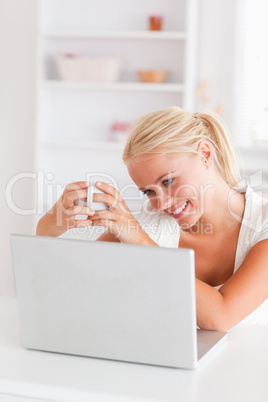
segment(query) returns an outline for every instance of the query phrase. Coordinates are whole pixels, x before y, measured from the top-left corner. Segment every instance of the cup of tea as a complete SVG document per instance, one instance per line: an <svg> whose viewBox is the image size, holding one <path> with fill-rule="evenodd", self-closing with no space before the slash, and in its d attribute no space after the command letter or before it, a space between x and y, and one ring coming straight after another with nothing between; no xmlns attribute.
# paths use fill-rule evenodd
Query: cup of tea
<svg viewBox="0 0 268 402"><path fill-rule="evenodd" d="M79 199L75 200L74 204L76 205L83 206L87 206L93 210L96 211L104 210L108 210L108 206L104 203L97 202L93 201L93 198L94 194L99 193L103 193L103 191L102 191L95 186L95 184L91 184L88 188L87 193L87 197L86 201L84 201L81 199Z"/></svg>

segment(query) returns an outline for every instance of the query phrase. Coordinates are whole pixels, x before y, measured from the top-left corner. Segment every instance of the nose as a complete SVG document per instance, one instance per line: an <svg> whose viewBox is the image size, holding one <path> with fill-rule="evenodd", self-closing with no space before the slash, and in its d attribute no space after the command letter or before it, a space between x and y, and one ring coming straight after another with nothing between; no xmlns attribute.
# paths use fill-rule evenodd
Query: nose
<svg viewBox="0 0 268 402"><path fill-rule="evenodd" d="M156 196L155 199L151 201L151 203L154 209L156 209L160 211L163 211L171 207L171 206L173 202L173 198L172 197Z"/></svg>

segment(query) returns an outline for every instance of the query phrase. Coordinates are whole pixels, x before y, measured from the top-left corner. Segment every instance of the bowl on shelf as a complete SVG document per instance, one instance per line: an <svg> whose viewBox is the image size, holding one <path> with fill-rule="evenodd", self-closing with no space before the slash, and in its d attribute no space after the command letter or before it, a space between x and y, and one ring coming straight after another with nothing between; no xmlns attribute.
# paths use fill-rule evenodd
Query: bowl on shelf
<svg viewBox="0 0 268 402"><path fill-rule="evenodd" d="M56 63L58 68L59 74L61 79L65 81L72 81L94 83L111 83L119 81L120 76L122 69L122 57L97 57L81 56L70 54L60 54L56 56Z"/></svg>
<svg viewBox="0 0 268 402"><path fill-rule="evenodd" d="M143 82L152 83L160 83L164 82L168 78L169 72L165 70L140 70L139 69L138 74L140 78Z"/></svg>

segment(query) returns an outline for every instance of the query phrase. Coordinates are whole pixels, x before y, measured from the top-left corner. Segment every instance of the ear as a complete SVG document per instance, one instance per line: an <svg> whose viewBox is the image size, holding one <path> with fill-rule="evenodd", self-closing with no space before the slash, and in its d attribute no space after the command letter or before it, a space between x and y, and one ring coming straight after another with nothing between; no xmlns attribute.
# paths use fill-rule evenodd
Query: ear
<svg viewBox="0 0 268 402"><path fill-rule="evenodd" d="M204 161L205 166L210 167L212 166L213 158L213 152L211 146L206 142L201 141L198 147L198 151L201 156L203 163Z"/></svg>

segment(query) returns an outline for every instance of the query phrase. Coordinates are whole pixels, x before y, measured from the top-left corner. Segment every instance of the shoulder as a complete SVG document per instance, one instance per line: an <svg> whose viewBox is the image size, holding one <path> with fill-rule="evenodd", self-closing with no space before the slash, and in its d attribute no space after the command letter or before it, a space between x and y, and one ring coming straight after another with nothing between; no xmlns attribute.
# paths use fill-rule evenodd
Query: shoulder
<svg viewBox="0 0 268 402"><path fill-rule="evenodd" d="M246 205L242 225L243 228L248 234L251 245L252 246L261 240L268 239L268 200L264 198L250 187L248 186L245 197L246 199Z"/></svg>
<svg viewBox="0 0 268 402"><path fill-rule="evenodd" d="M263 240L268 239L268 200L264 199L261 195L254 192L250 186L245 187L247 188L242 189L238 189L238 191L245 194L245 208L240 230L238 241L236 257L235 263L235 267L234 271L236 271L242 263L250 250L259 242Z"/></svg>
<svg viewBox="0 0 268 402"><path fill-rule="evenodd" d="M152 208L149 202L143 204L141 209L135 216L135 218L139 223L142 228L159 246L166 247L178 247L179 240L180 234L180 229L175 219L166 214L156 210Z"/></svg>

